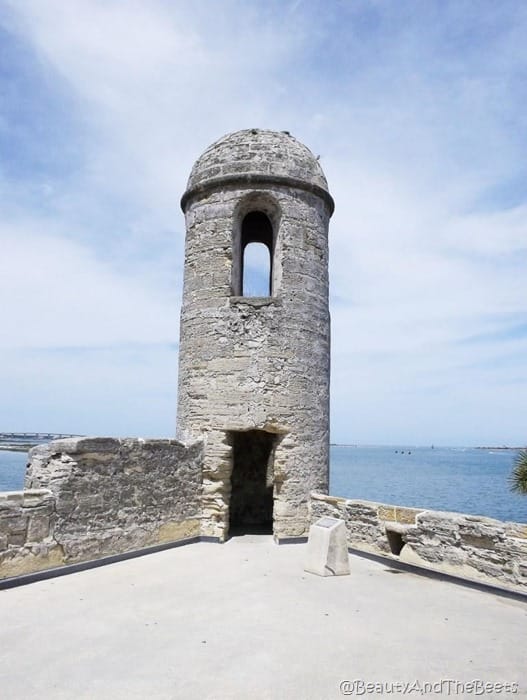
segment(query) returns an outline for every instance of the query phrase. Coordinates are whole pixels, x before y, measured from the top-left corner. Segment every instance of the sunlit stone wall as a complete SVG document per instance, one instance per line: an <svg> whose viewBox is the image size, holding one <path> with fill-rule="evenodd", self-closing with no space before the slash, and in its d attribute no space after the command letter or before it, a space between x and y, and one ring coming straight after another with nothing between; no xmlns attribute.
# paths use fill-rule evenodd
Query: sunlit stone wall
<svg viewBox="0 0 527 700"><path fill-rule="evenodd" d="M182 203L186 219L185 273L180 330L178 413L178 437L182 440L201 438L205 441L203 496L203 534L224 539L228 534L232 463L231 432L261 430L275 435L271 481L274 491L273 530L276 538L304 535L308 526L308 506L310 490L327 491L329 467L329 382L330 326L328 303L328 224L333 208L324 174L315 155L288 133L253 129L227 135L207 149L194 165ZM240 227L244 216L251 212L264 212L273 227L272 291L269 297L238 296L240 271Z"/></svg>
<svg viewBox="0 0 527 700"><path fill-rule="evenodd" d="M353 500L313 493L311 501L311 523L326 516L344 519L348 534L348 545L355 549L395 558L401 561L477 581L527 591L527 525L513 522L504 522L480 516L402 507L360 500Z"/></svg>
<svg viewBox="0 0 527 700"><path fill-rule="evenodd" d="M97 559L104 556L128 552L198 536L200 531L202 444L197 442L186 447L175 440L157 440L94 438L77 438L54 441L31 450L24 491L0 494L0 579L55 566Z"/></svg>

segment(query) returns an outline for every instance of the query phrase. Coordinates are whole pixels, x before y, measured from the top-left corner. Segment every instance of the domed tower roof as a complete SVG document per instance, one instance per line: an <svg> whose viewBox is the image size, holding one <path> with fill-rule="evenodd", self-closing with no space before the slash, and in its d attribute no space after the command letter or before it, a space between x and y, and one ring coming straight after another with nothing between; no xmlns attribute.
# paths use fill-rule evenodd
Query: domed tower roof
<svg viewBox="0 0 527 700"><path fill-rule="evenodd" d="M281 184L314 192L327 201L332 212L334 207L325 176L317 159L310 150L286 131L279 132L261 129L248 129L228 134L209 146L194 164L181 203L184 211L188 202L195 195L216 187L245 182L249 184Z"/></svg>

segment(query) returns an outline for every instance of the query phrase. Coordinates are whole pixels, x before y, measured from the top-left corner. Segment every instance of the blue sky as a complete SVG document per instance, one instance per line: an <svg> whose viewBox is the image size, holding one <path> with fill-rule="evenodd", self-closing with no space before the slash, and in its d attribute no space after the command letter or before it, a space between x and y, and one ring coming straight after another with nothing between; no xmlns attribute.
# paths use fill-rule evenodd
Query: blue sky
<svg viewBox="0 0 527 700"><path fill-rule="evenodd" d="M332 340L332 440L340 442L418 444L525 444L527 436L527 189L525 146L527 131L527 6L516 2L303 1L299 0L196 2L83 0L2 1L0 8L0 296L3 301L0 340L1 429L43 430L93 434L172 435L175 427L178 324L185 224L178 205L192 164L206 146L227 132L254 127L289 130L319 155L337 206L330 229Z"/></svg>

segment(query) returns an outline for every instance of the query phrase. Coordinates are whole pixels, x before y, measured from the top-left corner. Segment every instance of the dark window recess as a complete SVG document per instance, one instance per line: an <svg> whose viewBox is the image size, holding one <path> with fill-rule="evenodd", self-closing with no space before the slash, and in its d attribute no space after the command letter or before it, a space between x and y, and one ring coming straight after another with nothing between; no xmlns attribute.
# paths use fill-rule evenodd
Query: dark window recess
<svg viewBox="0 0 527 700"><path fill-rule="evenodd" d="M403 548L405 543L402 537L401 533L397 532L387 529L386 532L387 537L391 553L395 555L399 555Z"/></svg>

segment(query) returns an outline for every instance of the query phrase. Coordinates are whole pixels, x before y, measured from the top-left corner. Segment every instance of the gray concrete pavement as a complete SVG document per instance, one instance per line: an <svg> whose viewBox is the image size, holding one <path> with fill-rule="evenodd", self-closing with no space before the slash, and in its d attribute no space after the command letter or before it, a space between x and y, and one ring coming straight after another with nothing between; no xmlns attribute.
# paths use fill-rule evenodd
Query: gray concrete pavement
<svg viewBox="0 0 527 700"><path fill-rule="evenodd" d="M0 591L0 696L1 700L58 699L246 699L327 699L347 697L339 689L340 681L435 683L445 680L519 683L518 692L495 689L482 697L527 697L527 605L449 583L391 570L389 566L350 556L351 576L320 578L303 572L304 545L277 546L266 536L243 536L221 545L200 543L14 589ZM475 697L475 692L443 682L443 697ZM438 692L421 694L415 685L404 694L392 692L390 697L441 697ZM380 697L379 687L361 697ZM355 697L364 688L359 684L353 688Z"/></svg>

